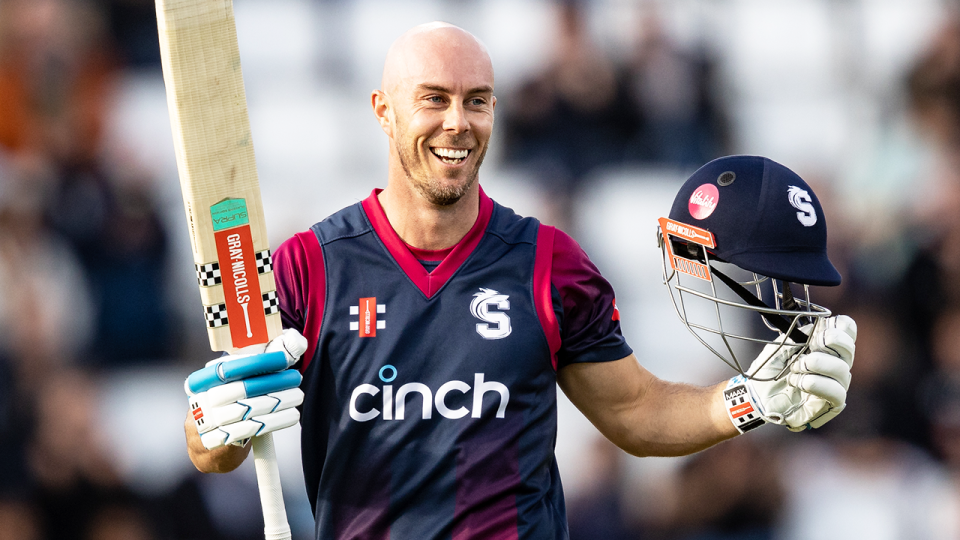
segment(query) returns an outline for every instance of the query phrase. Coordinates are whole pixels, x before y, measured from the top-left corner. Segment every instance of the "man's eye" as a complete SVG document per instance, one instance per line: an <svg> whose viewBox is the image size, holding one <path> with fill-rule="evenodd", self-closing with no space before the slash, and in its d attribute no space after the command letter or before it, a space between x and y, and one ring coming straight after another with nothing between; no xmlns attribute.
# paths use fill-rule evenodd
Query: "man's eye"
<svg viewBox="0 0 960 540"><path fill-rule="evenodd" d="M427 100L433 103L442 103L443 99L439 96L428 96Z"/></svg>
<svg viewBox="0 0 960 540"><path fill-rule="evenodd" d="M480 98L474 98L469 101L470 106L471 105L476 106L481 106L485 104L486 102L484 99Z"/></svg>

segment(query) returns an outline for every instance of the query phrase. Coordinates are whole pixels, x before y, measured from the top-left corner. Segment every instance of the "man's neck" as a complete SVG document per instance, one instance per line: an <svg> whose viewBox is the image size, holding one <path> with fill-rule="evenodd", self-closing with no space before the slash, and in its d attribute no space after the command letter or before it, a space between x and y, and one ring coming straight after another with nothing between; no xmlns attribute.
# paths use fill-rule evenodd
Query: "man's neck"
<svg viewBox="0 0 960 540"><path fill-rule="evenodd" d="M459 201L449 206L437 206L429 202L416 190L406 185L398 188L397 183L390 183L387 188L379 193L378 199L392 227L404 242L419 249L430 250L441 250L454 246L467 234L477 220L479 213L479 184L475 183Z"/></svg>

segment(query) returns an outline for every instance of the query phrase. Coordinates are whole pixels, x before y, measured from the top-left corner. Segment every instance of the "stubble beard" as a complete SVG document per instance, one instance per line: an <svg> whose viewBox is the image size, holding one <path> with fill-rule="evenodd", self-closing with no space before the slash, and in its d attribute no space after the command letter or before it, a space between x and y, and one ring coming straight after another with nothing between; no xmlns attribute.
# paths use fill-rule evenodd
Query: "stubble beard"
<svg viewBox="0 0 960 540"><path fill-rule="evenodd" d="M409 165L418 161L415 143L410 147L397 145L397 152L401 166L417 191L429 202L434 205L443 207L453 205L463 197L477 181L478 173L486 153L487 147L483 148L480 152L473 170L466 173L464 180L460 182L455 181L450 183L444 182L442 178L431 178L426 173L426 163L416 176ZM454 181L459 173L454 172L450 179ZM397 140L403 140L402 129ZM458 146L456 139L450 145Z"/></svg>

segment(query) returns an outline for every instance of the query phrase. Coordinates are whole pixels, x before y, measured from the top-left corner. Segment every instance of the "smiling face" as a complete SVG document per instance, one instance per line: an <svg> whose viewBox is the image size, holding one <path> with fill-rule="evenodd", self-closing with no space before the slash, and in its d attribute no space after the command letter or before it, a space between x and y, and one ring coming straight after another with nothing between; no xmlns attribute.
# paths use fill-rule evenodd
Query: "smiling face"
<svg viewBox="0 0 960 540"><path fill-rule="evenodd" d="M415 28L397 41L388 54L381 90L373 93L373 106L382 127L390 138L391 150L391 178L403 175L420 195L435 206L448 206L460 200L476 182L479 169L487 149L494 121L493 70L489 56L483 46L470 34L456 27L436 23Z"/></svg>

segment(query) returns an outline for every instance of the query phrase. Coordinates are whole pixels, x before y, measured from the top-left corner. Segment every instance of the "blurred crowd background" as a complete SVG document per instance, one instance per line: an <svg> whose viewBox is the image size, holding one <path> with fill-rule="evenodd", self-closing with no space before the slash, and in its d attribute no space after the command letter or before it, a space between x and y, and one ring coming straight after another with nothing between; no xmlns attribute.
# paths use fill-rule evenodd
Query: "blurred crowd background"
<svg viewBox="0 0 960 540"><path fill-rule="evenodd" d="M384 184L387 144L369 110L369 91L376 88L388 44L411 26L439 18L463 26L488 44L497 72L497 128L480 181L494 199L571 232L617 289L625 335L643 364L661 377L707 385L731 374L680 325L662 283L654 227L688 174L713 157L734 153L763 154L799 172L814 188L827 212L831 257L845 278L840 288L814 290L814 300L858 320L860 334L847 411L821 430L799 434L769 426L690 458L632 459L604 441L567 401L562 401L558 450L573 540L960 539L960 9L944 0L234 0L247 93L272 246ZM184 220L160 67L153 0L0 0L0 540L262 539L255 480L249 463L230 475L199 475L185 458L183 377L213 356L206 341ZM294 427L277 436L288 512L298 539L311 538L312 520L300 476L298 432Z"/></svg>

